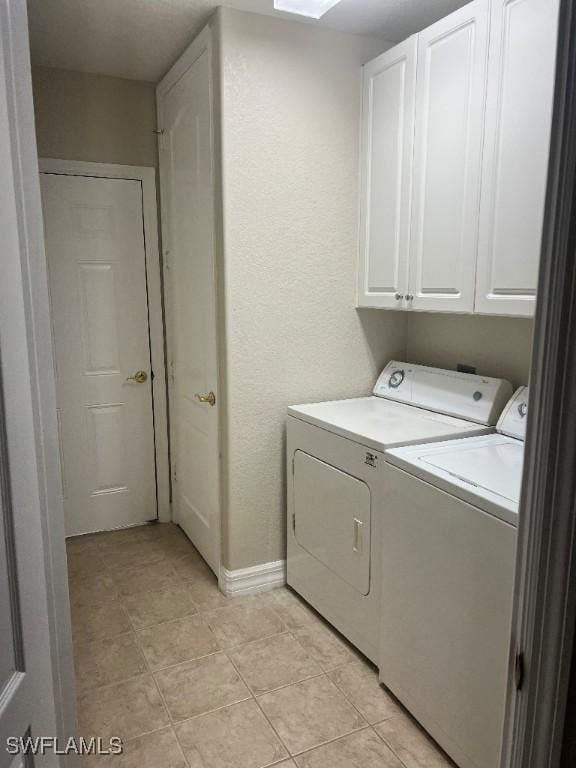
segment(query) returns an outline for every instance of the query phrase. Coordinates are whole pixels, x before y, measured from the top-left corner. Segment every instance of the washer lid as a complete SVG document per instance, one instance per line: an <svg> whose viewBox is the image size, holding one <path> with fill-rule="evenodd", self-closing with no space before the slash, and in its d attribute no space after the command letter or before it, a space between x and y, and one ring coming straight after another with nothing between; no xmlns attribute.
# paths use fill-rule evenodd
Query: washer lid
<svg viewBox="0 0 576 768"><path fill-rule="evenodd" d="M416 477L513 525L517 525L524 450L523 442L501 434L494 433L490 435L477 436L454 440L396 448L385 453L386 461Z"/></svg>
<svg viewBox="0 0 576 768"><path fill-rule="evenodd" d="M452 450L447 450L421 458L423 463L442 470L455 477L478 488L498 495L515 503L519 503L524 450L520 441L508 442L496 442L482 446L460 444Z"/></svg>

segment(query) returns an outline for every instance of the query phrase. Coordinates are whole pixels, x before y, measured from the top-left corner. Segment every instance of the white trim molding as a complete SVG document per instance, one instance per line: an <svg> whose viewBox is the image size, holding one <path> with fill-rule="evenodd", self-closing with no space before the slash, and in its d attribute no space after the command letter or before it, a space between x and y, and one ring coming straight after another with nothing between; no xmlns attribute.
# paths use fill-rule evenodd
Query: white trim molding
<svg viewBox="0 0 576 768"><path fill-rule="evenodd" d="M146 276L148 292L148 310L150 333L151 362L154 373L153 392L154 432L157 484L157 509L159 522L170 522L171 518L166 377L164 334L164 321L162 305L162 285L158 230L158 215L156 189L156 170L152 167L129 166L58 159L39 159L40 173L132 180L139 181L142 187L143 220L146 262Z"/></svg>
<svg viewBox="0 0 576 768"><path fill-rule="evenodd" d="M198 34L158 84L156 90L157 103L160 104L162 99L192 66L205 51L210 49L212 42L211 22L209 22ZM159 128L161 128L162 116L159 114Z"/></svg>
<svg viewBox="0 0 576 768"><path fill-rule="evenodd" d="M238 597L268 591L286 585L286 560L280 560L254 566L247 568L230 571L222 566L220 570L219 586L224 595L228 597Z"/></svg>

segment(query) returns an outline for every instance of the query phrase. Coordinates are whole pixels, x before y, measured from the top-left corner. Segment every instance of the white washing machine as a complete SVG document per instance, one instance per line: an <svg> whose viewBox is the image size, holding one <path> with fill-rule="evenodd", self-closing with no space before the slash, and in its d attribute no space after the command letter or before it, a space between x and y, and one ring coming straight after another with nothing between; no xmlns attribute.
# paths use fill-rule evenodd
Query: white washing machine
<svg viewBox="0 0 576 768"><path fill-rule="evenodd" d="M288 505L287 552L287 582L294 589L368 657L377 664L380 602L380 523L385 482L383 451L390 447L491 433L501 411L512 392L511 384L502 380L391 361L378 379L371 397L289 407L287 421Z"/></svg>
<svg viewBox="0 0 576 768"><path fill-rule="evenodd" d="M521 485L528 390L521 387L507 405L494 434L396 449L386 452L382 522L381 619L379 666L380 677L461 768L497 768L500 764L509 660L518 508Z"/></svg>

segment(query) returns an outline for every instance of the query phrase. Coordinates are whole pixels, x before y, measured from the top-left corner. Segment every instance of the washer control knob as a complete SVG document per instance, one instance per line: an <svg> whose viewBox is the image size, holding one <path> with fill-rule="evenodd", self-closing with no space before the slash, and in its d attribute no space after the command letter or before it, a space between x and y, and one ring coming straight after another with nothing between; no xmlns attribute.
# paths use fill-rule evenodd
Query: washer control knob
<svg viewBox="0 0 576 768"><path fill-rule="evenodd" d="M476 402L480 401L482 398L483 397L483 393L480 391L475 391L473 394L473 400Z"/></svg>
<svg viewBox="0 0 576 768"><path fill-rule="evenodd" d="M527 403L524 401L518 405L518 412L521 418L525 418L527 414L528 407Z"/></svg>
<svg viewBox="0 0 576 768"><path fill-rule="evenodd" d="M404 370L395 370L391 375L388 382L389 387L395 389L399 387L402 383L405 377L405 373Z"/></svg>

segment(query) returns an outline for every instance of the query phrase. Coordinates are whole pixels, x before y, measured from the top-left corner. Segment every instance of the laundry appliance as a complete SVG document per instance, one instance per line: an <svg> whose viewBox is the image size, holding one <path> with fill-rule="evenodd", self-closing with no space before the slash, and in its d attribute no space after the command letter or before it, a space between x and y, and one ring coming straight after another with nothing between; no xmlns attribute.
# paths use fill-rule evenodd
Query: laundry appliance
<svg viewBox="0 0 576 768"><path fill-rule="evenodd" d="M512 386L504 380L391 361L380 374L372 396L289 407L287 421L287 583L373 662L378 663L381 525L385 493L385 450L393 447L490 433L512 392Z"/></svg>
<svg viewBox="0 0 576 768"><path fill-rule="evenodd" d="M494 768L500 764L509 664L517 523L523 464L525 427L528 408L528 388L519 388L504 410L494 434L394 449L385 453L381 540L382 552L381 585L380 678L461 768Z"/></svg>

